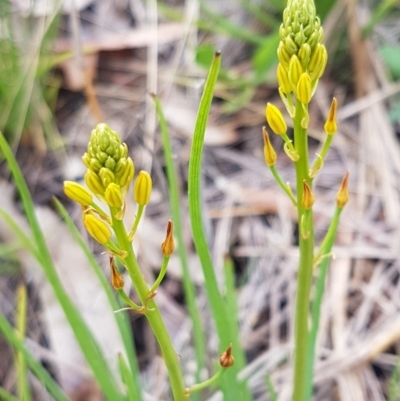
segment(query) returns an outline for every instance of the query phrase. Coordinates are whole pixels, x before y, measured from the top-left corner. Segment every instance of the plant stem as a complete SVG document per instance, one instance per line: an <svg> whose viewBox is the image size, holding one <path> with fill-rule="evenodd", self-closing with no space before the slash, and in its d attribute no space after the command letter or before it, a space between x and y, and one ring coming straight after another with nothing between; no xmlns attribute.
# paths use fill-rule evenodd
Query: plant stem
<svg viewBox="0 0 400 401"><path fill-rule="evenodd" d="M147 304L148 308L144 313L147 318L156 337L162 352L169 375L170 382L173 395L175 401L187 401L185 394L185 388L178 358L172 343L171 339L156 303L153 299L148 300L149 293L149 289L138 264L137 260L125 229L123 222L115 218L113 213L111 213L112 217L113 228L119 244L120 248L127 252L127 256L124 259L125 265L143 306Z"/></svg>
<svg viewBox="0 0 400 401"><path fill-rule="evenodd" d="M313 266L314 240L313 219L312 210L310 210L310 232L306 239L303 238L299 228L299 244L300 256L298 272L296 301L295 322L295 340L294 363L294 372L293 401L305 401L305 386L307 359L307 349L309 308ZM294 142L295 148L299 156L299 160L295 163L297 192L297 200L298 220L300 224L304 209L302 205L303 187L303 182L305 179L311 188L312 181L308 174L309 167L307 130L301 126L301 122L304 117L304 111L301 102L296 99L296 112L294 120Z"/></svg>
<svg viewBox="0 0 400 401"><path fill-rule="evenodd" d="M306 400L311 400L313 385L313 372L315 360L315 350L316 342L319 326L320 314L325 286L326 277L330 261L330 257L326 257L321 260L315 290L315 294L312 305L312 320L311 327L308 338L308 351L306 375L305 389L306 393ZM327 234L320 249L321 254L324 255L330 253L333 246L342 209L337 206Z"/></svg>

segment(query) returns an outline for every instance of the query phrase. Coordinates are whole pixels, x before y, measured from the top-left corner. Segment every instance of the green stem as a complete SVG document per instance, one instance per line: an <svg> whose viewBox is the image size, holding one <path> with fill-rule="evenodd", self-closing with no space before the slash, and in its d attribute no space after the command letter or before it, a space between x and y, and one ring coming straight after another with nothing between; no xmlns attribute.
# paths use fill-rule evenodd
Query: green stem
<svg viewBox="0 0 400 401"><path fill-rule="evenodd" d="M316 284L315 294L312 305L312 320L310 332L308 338L308 351L306 375L305 387L306 395L305 400L311 400L313 385L313 372L315 360L315 348L319 325L322 302L325 286L326 277L330 260L328 256L321 261L318 273L318 276ZM342 209L337 206L326 236L320 249L323 254L327 254L331 252L333 246Z"/></svg>
<svg viewBox="0 0 400 401"><path fill-rule="evenodd" d="M177 252L181 263L183 276L183 286L187 308L193 324L193 335L197 366L196 380L200 382L200 374L204 366L206 353L205 339L200 312L196 302L196 289L192 280L189 268L189 263L182 226L181 212L182 208L180 200L181 199L178 182L178 177L174 163L172 147L167 124L160 102L157 96L153 96L160 124L164 155L167 173L169 192L169 199L174 227L175 234L177 239ZM196 399L196 396L192 398Z"/></svg>
<svg viewBox="0 0 400 401"><path fill-rule="evenodd" d="M271 173L272 173L276 181L280 186L283 190L288 196L292 202L295 207L297 207L297 201L290 189L289 185L284 183L281 177L275 167L276 166L270 166Z"/></svg>
<svg viewBox="0 0 400 401"><path fill-rule="evenodd" d="M164 255L163 259L161 269L157 278L153 285L149 291L149 295L150 294L154 293L158 287L161 283L166 273L169 261L169 257L165 257Z"/></svg>
<svg viewBox="0 0 400 401"><path fill-rule="evenodd" d="M149 289L138 264L136 257L122 221L116 219L111 211L113 227L120 248L128 253L124 260L125 265L142 304L148 306L148 310L144 312L156 337L162 352L169 375L172 392L174 397L174 401L187 401L185 394L185 388L178 358L173 346L171 339L157 305L153 299L148 300Z"/></svg>
<svg viewBox="0 0 400 401"><path fill-rule="evenodd" d="M134 222L128 236L129 240L132 241L135 234L140 221L143 214L143 212L145 208L146 207L142 205L138 205L138 209L136 214Z"/></svg>
<svg viewBox="0 0 400 401"><path fill-rule="evenodd" d="M186 394L190 395L195 392L202 390L210 386L218 381L222 374L222 373L226 371L226 368L224 368L220 367L216 374L207 380L201 383L194 385L186 390Z"/></svg>
<svg viewBox="0 0 400 401"><path fill-rule="evenodd" d="M309 308L313 268L314 239L313 222L313 216L311 210L310 223L310 230L308 238L303 238L299 229L299 244L300 256L298 272L296 301L295 322L295 340L294 363L294 372L293 401L305 401L305 384L307 360L307 348ZM311 188L312 183L308 173L309 167L307 130L301 126L301 122L304 117L304 111L301 103L296 99L296 114L294 120L294 142L295 148L299 156L299 160L295 163L297 191L297 200L298 220L300 224L304 209L302 205L303 187L303 182L305 179Z"/></svg>
<svg viewBox="0 0 400 401"><path fill-rule="evenodd" d="M27 368L25 358L22 352L17 352L17 387L19 396L22 401L28 401L32 400L29 388L29 383L27 373ZM27 304L27 291L25 286L21 285L18 289L17 296L17 329L17 335L20 337L21 341L24 341L26 333L26 326Z"/></svg>
<svg viewBox="0 0 400 401"><path fill-rule="evenodd" d="M237 317L232 315L227 309L224 299L219 290L212 259L204 229L203 222L204 220L202 211L203 207L201 196L201 166L204 142L205 130L213 95L214 88L217 78L221 60L220 53L217 53L214 58L200 103L197 116L196 125L191 150L189 166L189 177L188 186L189 208L193 239L202 267L205 280L207 295L215 323L218 335L220 348L224 349L232 342L234 350L242 346L238 340L231 331L231 326ZM239 399L244 401L252 399L250 393L246 385L238 382L237 375L242 367L236 362L222 378L221 382L225 401Z"/></svg>

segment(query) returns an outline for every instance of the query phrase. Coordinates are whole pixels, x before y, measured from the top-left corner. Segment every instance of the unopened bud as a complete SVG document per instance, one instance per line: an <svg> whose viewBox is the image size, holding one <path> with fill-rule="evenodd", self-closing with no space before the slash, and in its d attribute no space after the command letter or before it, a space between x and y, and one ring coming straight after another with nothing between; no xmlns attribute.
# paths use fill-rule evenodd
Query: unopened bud
<svg viewBox="0 0 400 401"><path fill-rule="evenodd" d="M124 286L124 279L121 273L119 272L115 263L114 257L111 254L109 258L111 270L111 283L114 289L119 290L123 288Z"/></svg>
<svg viewBox="0 0 400 401"><path fill-rule="evenodd" d="M270 141L270 139L267 131L265 127L262 128L263 133L264 143L264 155L266 164L270 167L271 166L275 165L277 158L276 152L275 151Z"/></svg>
<svg viewBox="0 0 400 401"><path fill-rule="evenodd" d="M170 257L174 251L175 249L175 244L173 236L173 224L171 220L168 221L168 222L165 240L164 241L161 246L162 253L164 257Z"/></svg>
<svg viewBox="0 0 400 401"><path fill-rule="evenodd" d="M108 185L115 181L115 176L113 172L107 168L104 167L100 169L99 174L100 177L105 188L107 188Z"/></svg>
<svg viewBox="0 0 400 401"><path fill-rule="evenodd" d="M317 45L312 55L308 66L308 70L312 80L318 79L322 76L326 66L327 60L327 52L325 46L321 44L317 44Z"/></svg>
<svg viewBox="0 0 400 401"><path fill-rule="evenodd" d="M277 107L270 103L268 103L266 109L266 118L269 125L274 133L278 135L282 135L286 133L287 131L287 126L285 122L284 118L281 112Z"/></svg>
<svg viewBox="0 0 400 401"><path fill-rule="evenodd" d="M146 206L149 202L152 189L152 181L151 177L148 172L142 170L136 179L134 189L134 198L135 202L142 206Z"/></svg>
<svg viewBox="0 0 400 401"><path fill-rule="evenodd" d="M308 73L303 73L301 75L297 85L296 96L302 103L306 105L310 102L312 94L311 79Z"/></svg>
<svg viewBox="0 0 400 401"><path fill-rule="evenodd" d="M337 102L336 98L333 98L330 108L328 116L324 126L324 129L327 135L333 135L336 133L337 129L336 114L337 116Z"/></svg>
<svg viewBox="0 0 400 401"><path fill-rule="evenodd" d="M290 68L289 67L290 55L287 50L283 42L280 42L277 53L280 64L286 69Z"/></svg>
<svg viewBox="0 0 400 401"><path fill-rule="evenodd" d="M300 48L298 54L299 59L303 68L303 70L306 70L310 60L311 54L311 46L307 43L303 43Z"/></svg>
<svg viewBox="0 0 400 401"><path fill-rule="evenodd" d="M64 181L64 192L67 197L83 206L89 206L92 202L92 196L88 190L81 185L75 182L71 181Z"/></svg>
<svg viewBox="0 0 400 401"><path fill-rule="evenodd" d="M295 90L298 82L302 73L303 73L303 69L301 63L299 59L296 55L293 55L290 60L289 65L289 75L288 73L290 83L291 83L293 89Z"/></svg>
<svg viewBox="0 0 400 401"><path fill-rule="evenodd" d="M289 94L291 91L291 87L288 76L288 72L280 62L277 69L277 77L279 85L281 89L283 94Z"/></svg>
<svg viewBox="0 0 400 401"><path fill-rule="evenodd" d="M114 183L110 183L112 184L109 184L105 192L104 197L107 204L112 207L121 208L124 202L123 197L120 186Z"/></svg>
<svg viewBox="0 0 400 401"><path fill-rule="evenodd" d="M347 172L344 177L342 181L341 186L336 197L337 205L339 208L343 208L346 204L348 202L349 196L348 188L349 176L349 172Z"/></svg>
<svg viewBox="0 0 400 401"><path fill-rule="evenodd" d="M99 176L91 170L87 170L84 177L85 181L86 184L91 191L96 195L104 195L105 188Z"/></svg>
<svg viewBox="0 0 400 401"><path fill-rule="evenodd" d="M121 172L117 177L119 183L121 187L128 187L130 184L133 178L134 174L134 165L132 160L129 156L126 160L126 164L124 168Z"/></svg>
<svg viewBox="0 0 400 401"><path fill-rule="evenodd" d="M315 199L310 187L306 181L305 179L303 182L303 188L302 203L302 207L306 210L307 210L311 209L315 201Z"/></svg>
<svg viewBox="0 0 400 401"><path fill-rule="evenodd" d="M106 244L110 240L111 236L111 231L107 224L103 221L88 213L85 213L83 219L84 224L86 228L89 233L95 240L101 244Z"/></svg>
<svg viewBox="0 0 400 401"><path fill-rule="evenodd" d="M232 366L234 363L234 358L232 354L232 344L230 344L227 350L223 352L220 356L220 364L223 368L227 368Z"/></svg>

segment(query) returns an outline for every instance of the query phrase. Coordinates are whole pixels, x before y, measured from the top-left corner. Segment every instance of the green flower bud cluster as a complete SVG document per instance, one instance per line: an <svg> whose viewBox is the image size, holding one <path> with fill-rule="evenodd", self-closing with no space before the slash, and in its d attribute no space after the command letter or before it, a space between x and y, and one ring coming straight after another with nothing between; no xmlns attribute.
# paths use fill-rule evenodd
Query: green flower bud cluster
<svg viewBox="0 0 400 401"><path fill-rule="evenodd" d="M125 143L121 144L118 134L114 131L105 123L100 124L92 131L87 150L82 159L88 170L85 176L85 181L90 190L98 197L102 200L110 200L113 206L117 206L121 203L120 200L125 194L133 178L134 172L134 165L132 160L128 155L128 149Z"/></svg>
<svg viewBox="0 0 400 401"><path fill-rule="evenodd" d="M279 63L277 71L277 76L281 94L285 99L292 91L303 104L308 104L314 92L319 79L324 72L327 61L327 53L325 48L322 44L323 30L321 26L320 19L316 15L316 11L314 1L310 0L288 0L288 4L283 14L283 23L280 28L280 44L278 48L278 55Z"/></svg>

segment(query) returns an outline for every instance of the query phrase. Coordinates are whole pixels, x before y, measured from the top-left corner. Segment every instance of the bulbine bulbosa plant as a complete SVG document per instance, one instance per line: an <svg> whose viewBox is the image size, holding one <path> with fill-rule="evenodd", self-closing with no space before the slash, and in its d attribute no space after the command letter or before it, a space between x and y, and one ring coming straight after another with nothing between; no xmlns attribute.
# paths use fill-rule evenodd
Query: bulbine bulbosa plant
<svg viewBox="0 0 400 401"><path fill-rule="evenodd" d="M325 140L314 161L310 163L308 149L309 104L327 64L327 52L322 42L323 32L313 0L289 0L283 15L278 52L279 62L277 72L280 96L293 123L293 139L289 138L284 117L277 107L269 103L266 108L266 119L271 130L282 138L284 150L294 165L296 176L296 187L294 193L288 184L284 183L276 168L277 155L271 143L267 128L263 128L265 160L276 180L298 211L299 237L299 262L295 320L295 331L293 401L311 401L315 344L326 275L332 248L341 212L348 199L348 173L344 178L337 196L336 208L328 231L318 250L315 250L314 237L313 208L314 201L313 182L322 167L337 128L336 121L337 102L334 98L324 126L326 134ZM219 380L223 372L234 363L230 342L238 344L233 323L237 317L227 320L230 314L218 289L205 239L203 237L199 200L189 198L194 239L203 267L207 289L222 349L227 349L220 357L220 366L210 380L185 388L179 360L156 303L157 289L165 275L170 257L175 248L172 221L168 222L164 241L161 245L162 261L159 275L153 284L147 283L142 273L132 246L137 228L150 197L152 186L151 176L145 171L140 171L134 182L133 197L137 205L136 217L127 228L123 220L125 212L128 189L134 178L134 164L129 156L126 144L121 143L118 134L105 124L100 124L93 130L83 161L87 168L85 180L88 189L74 182L65 182L64 189L67 196L81 205L84 225L91 236L105 248L109 255L112 287L118 292L126 307L144 315L148 320L161 349L168 370L174 401L186 401L191 394ZM189 172L189 187L192 195L199 192L199 178L205 126L220 63L220 54L216 53L200 104L193 142ZM251 397L247 388L240 387L234 375L225 374L222 380L225 401L248 401ZM124 278L119 269L118 264L128 273L141 304L134 303L124 289ZM106 213L97 203L102 202L109 206ZM317 276L312 298L313 276ZM244 365L237 349L239 365ZM165 128L165 122L160 118L161 129Z"/></svg>
<svg viewBox="0 0 400 401"><path fill-rule="evenodd" d="M293 121L293 141L288 137L286 124L283 115L277 107L269 103L266 108L266 119L271 130L282 138L284 151L294 164L296 176L296 196L288 184L284 183L275 167L277 156L273 148L266 128L263 129L265 160L277 182L282 188L297 209L299 229L299 259L295 319L295 332L293 401L311 400L315 343L319 322L320 309L327 269L340 214L348 199L348 174L345 175L337 196L336 208L328 231L318 250L315 252L313 214L314 195L313 190L313 181L323 166L325 158L337 129L336 119L337 101L333 98L324 128L326 135L322 148L311 163L308 152L308 131L309 119L308 106L317 88L318 82L324 72L327 61L327 51L322 43L323 33L313 0L289 0L283 15L283 22L280 28L280 43L278 49L278 60L277 76L280 96L290 117ZM312 299L310 295L314 276L317 276L315 292Z"/></svg>
<svg viewBox="0 0 400 401"><path fill-rule="evenodd" d="M175 401L186 401L193 392L201 390L217 381L224 371L234 363L231 345L220 356L220 366L215 375L206 381L188 388L184 386L183 377L178 356L173 347L171 339L155 301L158 287L164 278L170 257L175 248L173 232L173 224L171 220L167 223L166 234L160 250L163 256L160 272L154 283L148 285L139 265L132 244L136 231L144 210L149 201L152 188L152 179L147 171L140 171L134 182L133 198L137 205L136 216L130 227L126 227L123 221L126 205L125 198L134 177L134 164L128 153L127 145L121 141L117 133L105 124L100 124L92 131L87 150L83 157L83 161L87 168L85 182L88 189L78 183L69 181L64 181L64 192L68 197L82 206L82 218L88 233L105 248L109 255L111 283L125 304L125 309L130 309L144 315L148 320L160 347L168 370L172 393ZM140 301L140 305L132 301L124 289L124 278L117 267L117 260L129 276ZM108 212L103 211L98 202L105 203L108 207Z"/></svg>

